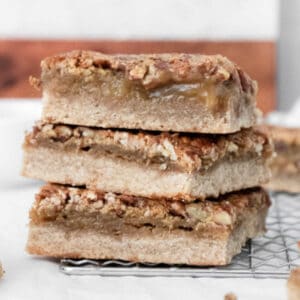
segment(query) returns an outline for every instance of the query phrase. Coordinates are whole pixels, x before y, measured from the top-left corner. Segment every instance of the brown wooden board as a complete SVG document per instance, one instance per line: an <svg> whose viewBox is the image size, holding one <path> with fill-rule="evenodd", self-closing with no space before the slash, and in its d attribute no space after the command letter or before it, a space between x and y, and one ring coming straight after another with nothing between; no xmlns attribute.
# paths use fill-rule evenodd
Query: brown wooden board
<svg viewBox="0 0 300 300"><path fill-rule="evenodd" d="M241 66L250 76L258 81L259 87L258 102L261 109L265 112L275 109L276 103L276 90L275 86L276 74L276 48L274 42L266 41L214 41L171 41L167 40L163 41L125 41L97 40L90 41L82 40L78 41L67 40L0 40L0 97L40 97L40 94L31 87L28 82L28 77L31 75L39 76L40 70L40 60L47 56L66 51L77 49L84 49L95 50L107 53L148 53L171 52L201 53L206 54L221 54L226 56Z"/></svg>

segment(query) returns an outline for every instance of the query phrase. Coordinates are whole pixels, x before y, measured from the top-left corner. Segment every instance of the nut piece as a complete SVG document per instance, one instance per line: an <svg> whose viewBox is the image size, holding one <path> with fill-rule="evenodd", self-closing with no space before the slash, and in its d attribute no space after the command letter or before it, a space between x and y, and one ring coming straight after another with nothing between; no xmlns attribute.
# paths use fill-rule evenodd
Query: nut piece
<svg viewBox="0 0 300 300"><path fill-rule="evenodd" d="M98 196L97 198L97 193L95 191L89 190L87 190L83 192L83 198L86 198L89 202L93 202L97 200Z"/></svg>
<svg viewBox="0 0 300 300"><path fill-rule="evenodd" d="M239 148L238 145L237 145L233 142L230 141L228 144L228 148L226 149L230 152L234 152L232 153L237 152L238 152Z"/></svg>
<svg viewBox="0 0 300 300"><path fill-rule="evenodd" d="M114 204L116 201L116 195L114 193L110 192L109 192L104 195L104 199L106 200L108 204Z"/></svg>
<svg viewBox="0 0 300 300"><path fill-rule="evenodd" d="M65 205L65 199L61 197L56 194L46 197L46 198L39 202L39 204L36 209L38 214L44 217L45 218L50 218L48 219L55 218L60 211L63 210L63 209Z"/></svg>
<svg viewBox="0 0 300 300"><path fill-rule="evenodd" d="M169 140L167 140L167 139L163 141L163 145L167 154L167 155L165 156L170 157L171 160L175 161L177 160L177 156L173 145L171 144Z"/></svg>
<svg viewBox="0 0 300 300"><path fill-rule="evenodd" d="M37 78L33 76L30 76L29 78L29 82L31 86L32 86L38 91L42 90L41 89L42 83L41 79Z"/></svg>
<svg viewBox="0 0 300 300"><path fill-rule="evenodd" d="M53 130L55 130L57 137L59 140L64 141L68 140L72 135L72 129L67 126L58 126Z"/></svg>
<svg viewBox="0 0 300 300"><path fill-rule="evenodd" d="M184 216L186 216L185 205L182 203L178 201L174 201L176 202L172 202L170 206L170 211L174 214L178 216L186 217Z"/></svg>
<svg viewBox="0 0 300 300"><path fill-rule="evenodd" d="M222 225L230 225L232 224L232 220L230 215L227 212L223 211L222 212L218 212L218 213L214 215L213 220L216 223Z"/></svg>
<svg viewBox="0 0 300 300"><path fill-rule="evenodd" d="M203 210L198 207L200 206L194 205L189 205L187 208L188 215L193 218L200 221L205 221L205 220L207 217L207 213Z"/></svg>

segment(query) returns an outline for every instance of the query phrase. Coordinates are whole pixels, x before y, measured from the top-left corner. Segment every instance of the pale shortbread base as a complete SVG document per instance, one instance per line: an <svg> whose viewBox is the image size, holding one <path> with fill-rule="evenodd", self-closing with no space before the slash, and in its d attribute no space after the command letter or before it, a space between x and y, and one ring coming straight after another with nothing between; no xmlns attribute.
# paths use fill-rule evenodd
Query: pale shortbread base
<svg viewBox="0 0 300 300"><path fill-rule="evenodd" d="M149 166L116 158L116 159L100 154L96 156L91 155L87 152L67 151L60 149L41 147L26 147L24 153L23 175L29 177L43 180L48 182L75 185L79 186L83 185L89 188L96 188L101 190L147 197L162 197L184 199L188 201L198 198L217 197L221 194L261 185L269 179L270 175L269 171L263 158L256 157L256 158L247 157L221 161L209 169L204 174L196 173L190 173L177 171L161 170L157 167Z"/></svg>
<svg viewBox="0 0 300 300"><path fill-rule="evenodd" d="M179 98L169 99L166 97L152 101L148 99L132 99L122 100L103 98L99 97L98 92L99 87L95 87L93 91L88 91L82 90L81 93L72 94L67 97L59 97L44 88L43 95L43 106L42 119L52 123L58 123L74 125L91 126L106 128L121 128L166 131L210 133L230 133L239 131L242 128L248 128L252 126L256 123L257 112L255 106L255 102L253 99L249 100L246 96L232 96L226 112L222 113L214 113L215 107L211 108L207 103L202 103L197 99L183 101Z"/></svg>
<svg viewBox="0 0 300 300"><path fill-rule="evenodd" d="M300 193L300 174L287 175L287 174L282 173L281 175L277 175L271 178L271 179L265 186L266 188L271 190L274 191L279 191L291 193Z"/></svg>
<svg viewBox="0 0 300 300"><path fill-rule="evenodd" d="M61 223L47 222L40 224L30 223L27 250L30 254L64 258L116 259L128 261L141 262L175 264L183 264L204 266L213 265L225 265L229 263L234 255L238 254L247 240L263 233L267 208L263 208L258 214L250 213L248 217L244 219L242 223L233 230L228 229L224 234L216 236L212 233L209 237L207 232L201 238L201 233L197 232L178 229L172 230L154 227L143 226L139 228L128 225L123 226L121 232L108 234L98 229L91 227L78 229L73 229Z"/></svg>

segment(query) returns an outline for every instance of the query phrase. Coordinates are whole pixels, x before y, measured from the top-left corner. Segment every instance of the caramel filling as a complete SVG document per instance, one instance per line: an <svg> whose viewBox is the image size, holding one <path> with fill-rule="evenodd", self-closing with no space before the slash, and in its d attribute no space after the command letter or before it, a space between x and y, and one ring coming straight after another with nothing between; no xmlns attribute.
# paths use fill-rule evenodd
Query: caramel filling
<svg viewBox="0 0 300 300"><path fill-rule="evenodd" d="M36 223L51 221L62 222L71 227L84 227L88 226L99 227L103 227L104 222L110 227L116 226L119 227L128 224L139 227L145 226L164 227L171 229L179 228L199 231L214 227L223 228L231 228L242 220L246 214L269 207L269 200L266 194L262 190L258 189L247 190L240 193L231 194L219 198L219 201L209 200L205 202L197 202L189 204L185 204L180 201L155 200L111 193L105 193L98 191L83 189L62 187L54 185L49 185L44 187L36 197L36 201L30 213L31 220Z"/></svg>
<svg viewBox="0 0 300 300"><path fill-rule="evenodd" d="M171 101L193 101L203 103L203 107L215 114L222 114L229 110L230 98L240 96L240 92L237 86L233 85L230 81L220 83L212 82L208 79L201 82L179 83L168 84L151 89L147 89L137 82L125 78L122 72L101 69L97 69L93 71L84 69L83 74L64 74L64 76L57 76L52 74L44 75L43 82L49 86L45 87L49 89L59 97L74 95L79 95L83 93L91 95L100 99L131 101L145 101L150 100L156 103L166 100ZM51 78L46 77L51 76Z"/></svg>

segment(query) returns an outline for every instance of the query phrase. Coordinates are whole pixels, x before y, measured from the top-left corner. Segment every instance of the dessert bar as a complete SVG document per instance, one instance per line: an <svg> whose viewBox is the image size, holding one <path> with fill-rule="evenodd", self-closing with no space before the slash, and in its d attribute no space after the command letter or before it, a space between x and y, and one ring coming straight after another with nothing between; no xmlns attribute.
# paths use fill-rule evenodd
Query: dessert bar
<svg viewBox="0 0 300 300"><path fill-rule="evenodd" d="M272 154L272 147L266 135L255 129L246 129L234 134L224 135L177 134L155 132L108 130L73 126L46 124L39 124L25 137L23 175L53 183L68 184L133 195L149 197L178 199L188 201L214 196L241 189L257 186L268 181L270 174L267 163Z"/></svg>
<svg viewBox="0 0 300 300"><path fill-rule="evenodd" d="M42 117L45 122L69 124L107 128L118 128L186 132L211 133L230 133L253 126L256 122L257 113L256 102L257 84L243 71L236 65L221 55L210 56L204 55L180 54L126 55L110 55L89 51L75 51L46 58L41 64L42 71L40 79L31 78L32 84L43 89L43 110Z"/></svg>
<svg viewBox="0 0 300 300"><path fill-rule="evenodd" d="M98 191L48 184L41 189L30 212L29 237L27 247L28 252L32 254L54 257L73 258L108 259L156 263L200 265L224 265L230 263L233 256L240 252L247 239L255 237L263 233L265 229L265 218L270 203L267 193L260 188L251 189L229 194L216 199L186 204L178 201L159 201L152 199Z"/></svg>

